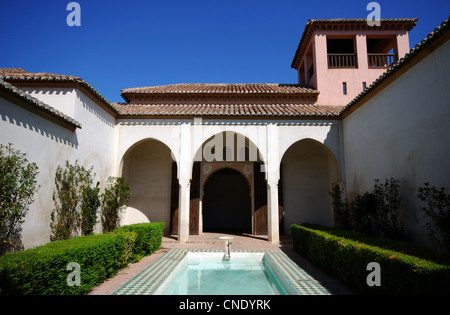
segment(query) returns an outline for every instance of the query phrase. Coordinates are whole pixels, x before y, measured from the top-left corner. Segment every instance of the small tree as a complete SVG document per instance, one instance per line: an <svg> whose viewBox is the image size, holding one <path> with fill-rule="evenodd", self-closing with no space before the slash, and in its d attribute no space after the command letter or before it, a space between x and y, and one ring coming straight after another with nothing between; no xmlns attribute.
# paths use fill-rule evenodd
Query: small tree
<svg viewBox="0 0 450 315"><path fill-rule="evenodd" d="M375 180L374 191L377 203L377 213L379 229L386 237L394 239L402 239L404 231L403 225L400 219L401 199L399 195L399 181L393 178L389 179L386 179L384 184L380 184L378 179Z"/></svg>
<svg viewBox="0 0 450 315"><path fill-rule="evenodd" d="M99 186L100 184L98 181L95 188L88 186L84 189L82 193L81 216L82 219L81 223L81 227L83 235L89 235L93 234L95 225L97 222L97 211L101 204L99 194L100 190Z"/></svg>
<svg viewBox="0 0 450 315"><path fill-rule="evenodd" d="M421 201L426 202L426 206L421 209L429 219L429 220L426 224L430 241L432 241L434 245L445 248L450 253L450 196L443 187L439 189L430 186L429 183L425 183L424 186L418 188L418 196Z"/></svg>
<svg viewBox="0 0 450 315"><path fill-rule="evenodd" d="M36 178L39 169L35 163L29 163L25 157L26 155L18 150L14 150L11 143L6 146L0 145L0 256L8 250L18 245L17 242L20 238L21 224L24 224L24 219L29 209L29 207L34 201L33 197L38 188Z"/></svg>
<svg viewBox="0 0 450 315"><path fill-rule="evenodd" d="M350 210L348 205L346 201L343 196L344 191L337 183L329 193L332 199L333 208L334 212L334 216L335 226L341 228L351 230L351 225Z"/></svg>
<svg viewBox="0 0 450 315"><path fill-rule="evenodd" d="M92 184L93 180L92 166L88 171L76 161L74 165L66 161L64 170L61 166L57 167L55 178L55 190L53 194L53 199L55 203L55 207L51 214L51 220L50 225L52 232L51 241L67 239L71 238L77 235L80 227L82 218L81 209L84 191Z"/></svg>
<svg viewBox="0 0 450 315"><path fill-rule="evenodd" d="M101 218L103 230L104 233L113 231L120 226L120 216L122 208L128 204L129 199L131 195L130 187L127 181L122 177L118 178L109 176L107 186L103 195L102 196L102 209Z"/></svg>
<svg viewBox="0 0 450 315"><path fill-rule="evenodd" d="M350 210L353 229L359 232L362 232L368 235L373 235L376 233L377 221L377 207L376 196L372 193L367 192L362 195L358 194L355 199L351 201L350 206Z"/></svg>

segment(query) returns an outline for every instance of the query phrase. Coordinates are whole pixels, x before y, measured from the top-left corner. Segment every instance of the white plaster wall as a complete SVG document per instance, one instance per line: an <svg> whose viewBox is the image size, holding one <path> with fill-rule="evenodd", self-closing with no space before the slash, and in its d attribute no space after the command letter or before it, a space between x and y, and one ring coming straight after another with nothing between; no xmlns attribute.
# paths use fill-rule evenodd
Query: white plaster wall
<svg viewBox="0 0 450 315"><path fill-rule="evenodd" d="M428 244L424 226L425 222L420 209L422 205L417 197L417 188L427 182L434 186L450 188L450 166L449 162L450 148L450 93L448 87L450 80L450 42L447 42L409 70L349 116L343 120L343 131L347 188L347 193L352 194L372 190L375 178L383 180L393 177L400 181L401 194L404 204L403 218L405 222L407 231L414 241L424 244Z"/></svg>
<svg viewBox="0 0 450 315"><path fill-rule="evenodd" d="M43 244L49 242L50 234L50 214L53 208L52 192L54 185L54 176L57 165L61 164L64 160L69 159L77 151L80 146L77 134L48 121L21 108L5 100L0 98L0 143L5 144L12 143L14 148L26 154L27 161L36 163L39 168L39 174L37 178L37 182L40 187L34 197L36 201L31 206L28 214L25 218L25 222L22 226L22 242L26 248Z"/></svg>
<svg viewBox="0 0 450 315"><path fill-rule="evenodd" d="M77 96L77 90L74 88L52 88L52 89L37 87L20 87L21 90L34 97L49 105L71 117L75 119L75 103Z"/></svg>
<svg viewBox="0 0 450 315"><path fill-rule="evenodd" d="M160 142L155 140L149 140L141 143L136 146L128 153L124 159L123 170L123 175L128 181L130 185L132 194L123 224L130 224L146 222L166 222L165 228L168 233L170 226L171 179L172 173L172 162L171 153L167 146Z"/></svg>
<svg viewBox="0 0 450 315"><path fill-rule="evenodd" d="M75 103L75 119L79 121L82 125L82 129L77 129L77 134L80 140L80 148L77 152L76 158L79 162L87 167L93 166L97 177L96 179L100 181L102 192L109 176L114 176L114 171L113 166L116 161L115 132L115 118L112 116L85 94L77 90L77 97Z"/></svg>
<svg viewBox="0 0 450 315"><path fill-rule="evenodd" d="M284 207L284 230L285 234L290 234L290 228L291 224L313 223L331 226L333 225L333 217L329 194L333 178L332 174L336 171L336 163L329 163L329 159L334 159L329 151L322 144L310 139L306 139L298 142L291 146L284 155L282 162L283 205Z"/></svg>
<svg viewBox="0 0 450 315"><path fill-rule="evenodd" d="M76 160L87 168L93 167L96 174L95 181L105 183L108 176L112 175L112 165L114 158L114 130L115 120L88 97L77 90L64 93L42 90L38 93L33 93L34 97L43 97L46 103L54 107L60 102L73 109L71 117L82 123L82 128L72 132L3 99L0 99L0 144L12 143L14 147L27 154L27 159L31 162L36 162L39 168L38 183L40 187L38 192L23 225L22 239L25 249L49 242L50 238L50 214L54 206L52 195L54 188L54 175L58 165L64 165L66 160L72 163Z"/></svg>

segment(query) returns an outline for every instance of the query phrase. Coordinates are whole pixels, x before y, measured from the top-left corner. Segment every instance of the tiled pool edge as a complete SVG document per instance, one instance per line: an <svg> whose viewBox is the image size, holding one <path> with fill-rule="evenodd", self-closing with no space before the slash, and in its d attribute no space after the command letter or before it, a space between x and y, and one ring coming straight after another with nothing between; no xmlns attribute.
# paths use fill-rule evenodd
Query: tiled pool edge
<svg viewBox="0 0 450 315"><path fill-rule="evenodd" d="M113 295L152 295L176 267L188 252L223 252L223 250L182 249L170 249L149 266L113 293ZM243 252L250 253L254 252L263 253L267 256L267 260L269 260L276 265L279 273L277 276L282 278L291 285L296 294L301 295L326 295L331 294L328 290L295 263L283 252L278 250L235 250L230 252Z"/></svg>

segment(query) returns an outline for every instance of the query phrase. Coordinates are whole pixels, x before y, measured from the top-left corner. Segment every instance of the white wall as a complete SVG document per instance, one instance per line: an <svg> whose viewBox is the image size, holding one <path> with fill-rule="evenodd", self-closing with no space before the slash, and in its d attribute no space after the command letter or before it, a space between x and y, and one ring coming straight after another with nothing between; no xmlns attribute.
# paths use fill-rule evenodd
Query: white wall
<svg viewBox="0 0 450 315"><path fill-rule="evenodd" d="M33 96L45 98L47 104L56 108L62 102L68 112L72 113L71 117L78 121L82 124L82 129L77 129L73 132L28 111L10 102L0 98L0 143L5 144L12 143L14 147L26 154L28 161L38 163L39 173L37 180L40 187L35 196L35 203L31 206L22 228L22 241L26 249L49 242L51 233L49 225L51 212L54 206L52 195L54 188L54 176L58 165L64 166L66 159L73 163L78 160L80 164L89 169L92 165L96 174L95 180L105 184L108 177L113 173L112 165L115 158L114 145L114 131L115 119L84 94L77 90L61 92L60 89L52 90L45 90L41 89Z"/></svg>
<svg viewBox="0 0 450 315"><path fill-rule="evenodd" d="M284 218L284 229L286 234L290 234L290 226L293 224L312 223L333 226L333 216L329 194L336 169L336 163L329 163L329 160L334 160L330 153L322 144L310 139L306 139L298 142L291 146L284 155L282 162L282 175Z"/></svg>
<svg viewBox="0 0 450 315"><path fill-rule="evenodd" d="M440 47L397 79L343 120L343 127L347 191L350 195L373 189L374 179L384 180L393 177L400 181L401 193L404 203L404 210L402 214L408 234L416 241L423 244L428 244L420 202L417 197L417 188L427 182L434 186L450 188L450 165L449 161L450 151L450 93L448 86L450 79L450 41Z"/></svg>
<svg viewBox="0 0 450 315"><path fill-rule="evenodd" d="M170 228L171 176L172 178L172 164L171 151L161 142L154 140L148 140L140 143L131 149L126 155L124 159L122 176L126 178L130 185L132 194L123 224L129 224L147 222L166 222L165 229L167 233Z"/></svg>

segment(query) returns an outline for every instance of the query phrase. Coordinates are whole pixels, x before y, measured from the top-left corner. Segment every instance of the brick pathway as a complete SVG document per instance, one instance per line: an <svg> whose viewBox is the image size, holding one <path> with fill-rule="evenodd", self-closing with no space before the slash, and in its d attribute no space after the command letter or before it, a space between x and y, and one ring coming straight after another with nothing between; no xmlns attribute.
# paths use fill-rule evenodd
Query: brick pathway
<svg viewBox="0 0 450 315"><path fill-rule="evenodd" d="M185 249L224 250L224 241L218 238L226 236L233 238L231 246L231 250L269 250L278 249L282 251L293 261L322 285L327 288L330 293L339 295L348 294L352 294L352 292L338 281L329 276L317 269L305 259L297 254L292 247L292 241L290 237L282 236L279 244L271 244L267 242L267 236L242 235L242 234L237 235L214 233L203 233L202 235L194 236L190 236L189 243L179 244L175 237L163 237L161 249L149 256L145 257L137 263L131 264L126 268L122 270L114 277L105 281L103 284L93 289L89 294L92 295L110 295L112 294L152 264L156 262L160 257L170 249Z"/></svg>

